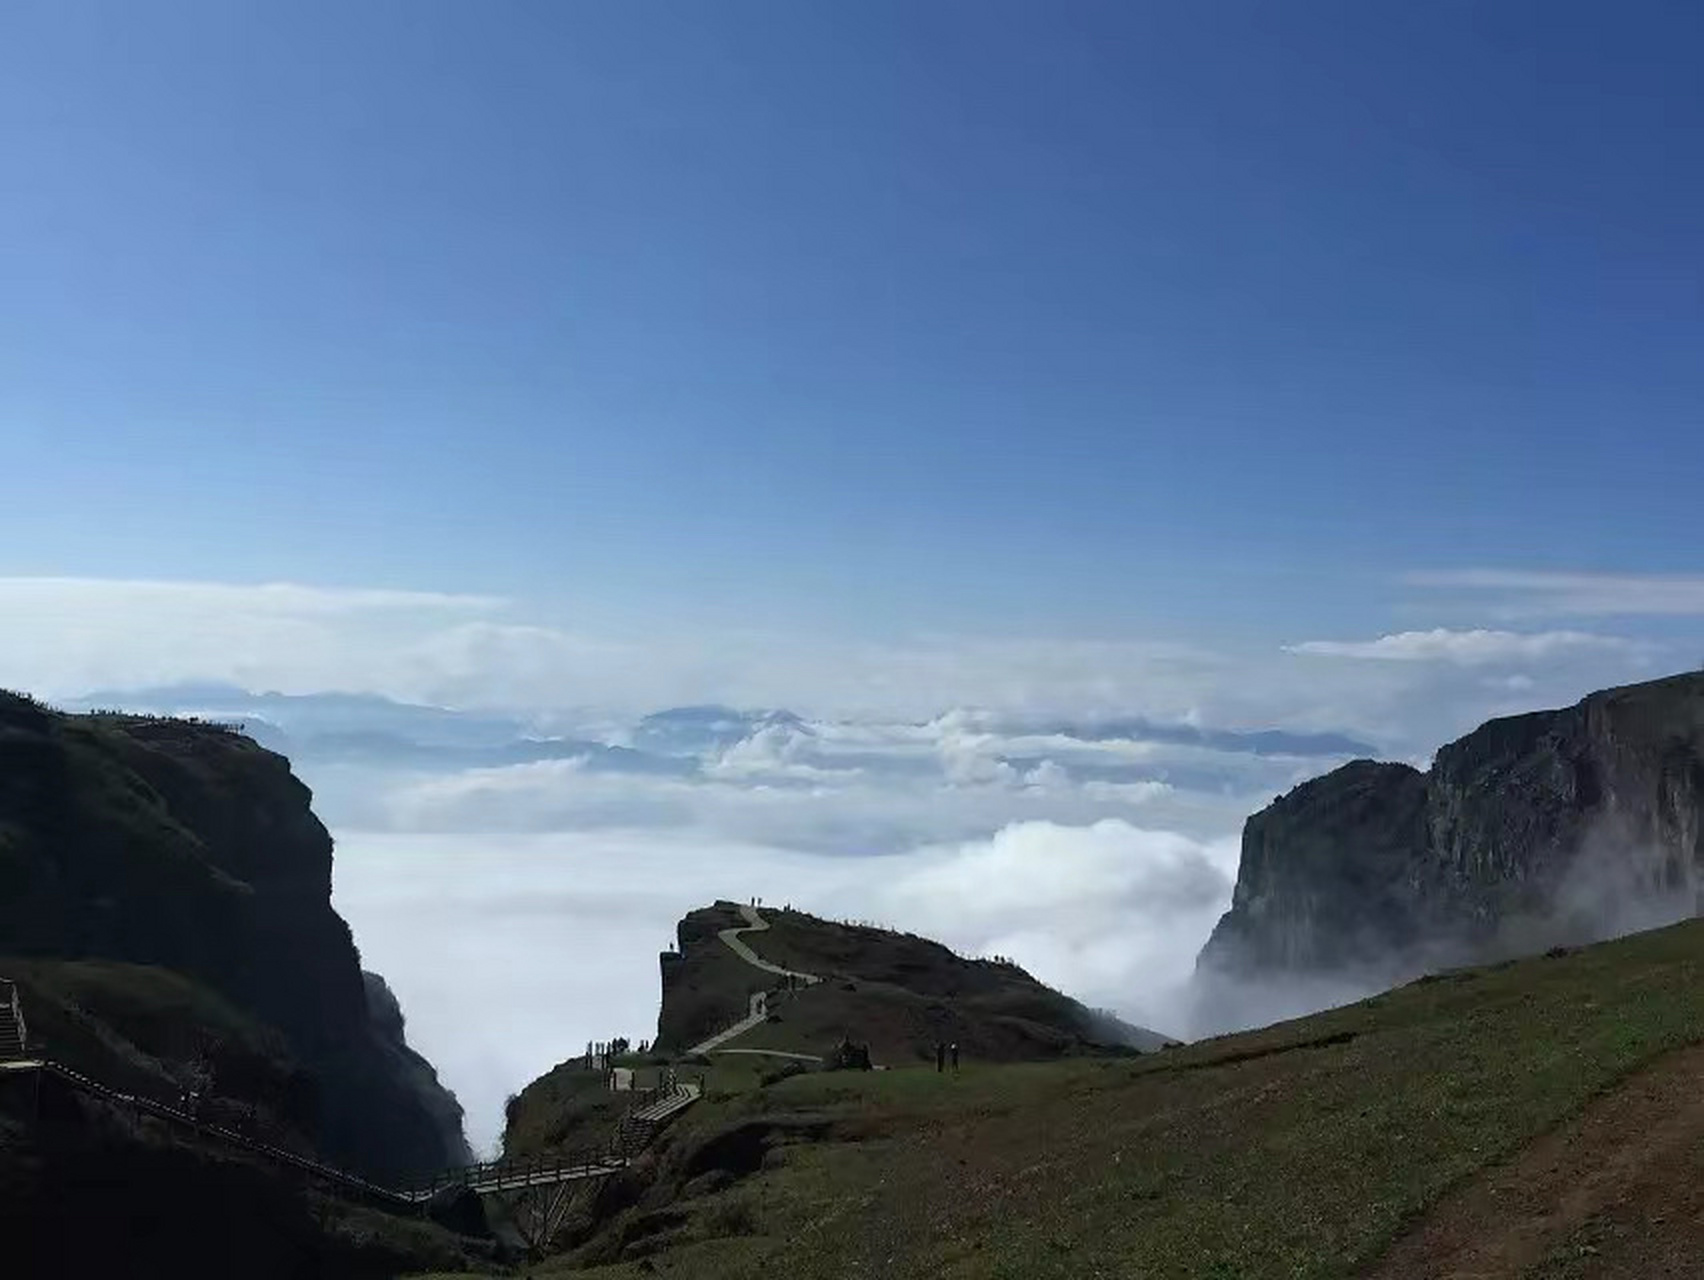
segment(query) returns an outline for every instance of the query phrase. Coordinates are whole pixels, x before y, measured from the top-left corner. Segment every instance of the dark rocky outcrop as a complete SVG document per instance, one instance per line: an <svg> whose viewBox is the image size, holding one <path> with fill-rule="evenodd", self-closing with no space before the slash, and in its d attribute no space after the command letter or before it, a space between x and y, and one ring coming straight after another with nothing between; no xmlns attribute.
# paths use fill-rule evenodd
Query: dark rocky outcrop
<svg viewBox="0 0 1704 1280"><path fill-rule="evenodd" d="M382 1179L397 1179L466 1159L455 1100L438 1085L429 1065L405 1047L397 1003L380 983L364 978L349 928L331 906L332 842L286 760L233 731L212 724L116 715L63 716L17 695L0 696L0 955L42 959L119 961L183 973L282 1036L287 1056L314 1077L316 1106L310 1139L327 1158Z"/></svg>
<svg viewBox="0 0 1704 1280"><path fill-rule="evenodd" d="M362 975L374 1037L388 1061L387 1075L407 1087L419 1106L434 1119L438 1131L449 1148L450 1164L472 1163L474 1155L463 1137L464 1112L455 1095L442 1085L432 1064L408 1045L405 1032L405 1020L400 1003L380 974L364 971Z"/></svg>
<svg viewBox="0 0 1704 1280"><path fill-rule="evenodd" d="M1198 959L1198 977L1208 989L1221 980L1265 980L1277 975L1361 974L1372 986L1442 964L1463 963L1611 936L1697 913L1704 876L1704 672L1595 693L1573 707L1494 720L1439 751L1429 772L1361 759L1299 786L1247 821L1234 900Z"/></svg>
<svg viewBox="0 0 1704 1280"><path fill-rule="evenodd" d="M723 902L688 913L677 925L678 948L661 957L662 995L656 1044L677 1053L743 1017L752 992L770 990L771 1025L748 1033L732 1047L771 1047L828 1056L846 1038L867 1047L878 1062L896 1064L932 1059L937 1042L958 1042L967 1056L979 1061L1020 1061L1115 1049L1156 1050L1168 1038L1092 1009L1042 983L1013 962L960 956L936 941L894 930L824 919L796 910L763 908L768 930L746 935L745 941L767 961L825 979L809 989L789 990L787 982L746 963L719 940L720 931L747 923L734 903Z"/></svg>

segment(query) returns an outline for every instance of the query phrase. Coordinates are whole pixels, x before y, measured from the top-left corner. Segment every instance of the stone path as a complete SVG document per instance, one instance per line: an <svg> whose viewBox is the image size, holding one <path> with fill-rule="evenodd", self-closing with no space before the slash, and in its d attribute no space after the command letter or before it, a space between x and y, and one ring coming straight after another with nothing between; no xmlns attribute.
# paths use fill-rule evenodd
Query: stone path
<svg viewBox="0 0 1704 1280"><path fill-rule="evenodd" d="M764 960L753 951L739 935L769 930L769 925L762 918L757 908L749 904L741 904L739 909L748 923L744 926L721 930L718 935L721 941L745 962L762 971L795 980L803 988L822 981L820 976L787 969ZM687 1054L707 1054L711 1052L731 1052L718 1047L765 1022L768 1016L766 991L751 995L746 1017L689 1049ZM744 1050L744 1052L808 1059L813 1056L766 1050Z"/></svg>
<svg viewBox="0 0 1704 1280"><path fill-rule="evenodd" d="M821 981L820 976L789 970L762 959L741 939L740 934L767 931L770 926L762 918L757 908L743 903L739 909L748 922L746 926L722 930L719 934L721 941L749 964L761 970L781 976L797 979L802 985L809 986Z"/></svg>
<svg viewBox="0 0 1704 1280"><path fill-rule="evenodd" d="M688 1055L708 1054L727 1041L767 1021L767 993L757 992L750 997L748 1016L689 1049Z"/></svg>

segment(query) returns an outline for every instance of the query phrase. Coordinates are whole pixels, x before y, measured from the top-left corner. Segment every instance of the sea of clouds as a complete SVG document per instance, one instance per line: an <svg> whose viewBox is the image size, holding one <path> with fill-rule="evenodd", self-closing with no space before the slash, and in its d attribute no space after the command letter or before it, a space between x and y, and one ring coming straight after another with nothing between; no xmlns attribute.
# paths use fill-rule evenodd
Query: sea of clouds
<svg viewBox="0 0 1704 1280"><path fill-rule="evenodd" d="M496 1142L504 1098L593 1039L654 1033L658 959L682 913L720 897L787 903L828 916L870 919L937 938L966 954L1009 954L1047 983L1172 1035L1191 1035L1185 989L1197 951L1232 894L1242 818L1293 785L1360 754L1425 763L1434 747L1491 715L1568 702L1592 688L1651 675L1664 665L1663 645L1575 629L1430 628L1356 640L1297 638L1237 649L1068 638L915 636L880 640L770 633L676 634L663 627L594 635L529 621L507 601L435 593L55 579L0 579L0 683L76 705L108 704L230 717L291 758L337 841L335 896L370 966L384 973L404 1004L411 1038L464 1100L475 1146Z"/></svg>

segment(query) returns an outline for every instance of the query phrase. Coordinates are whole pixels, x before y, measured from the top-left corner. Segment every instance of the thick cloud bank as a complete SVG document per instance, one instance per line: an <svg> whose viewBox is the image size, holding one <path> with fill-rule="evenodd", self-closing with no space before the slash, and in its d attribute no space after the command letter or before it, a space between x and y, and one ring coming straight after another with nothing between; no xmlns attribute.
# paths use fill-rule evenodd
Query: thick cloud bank
<svg viewBox="0 0 1704 1280"><path fill-rule="evenodd" d="M338 850L337 901L355 925L366 961L394 978L409 1012L410 1032L463 1098L476 1147L495 1140L503 1096L596 1037L652 1035L658 987L657 958L685 909L721 896L784 902L827 916L884 922L935 937L966 954L1013 954L1041 978L1086 1000L1165 1029L1183 1015L1181 992L1199 944L1228 902L1236 855L1232 842L1202 842L1107 818L1082 828L1041 821L1012 823L988 839L860 858L831 858L763 845L645 829L482 837L362 832L343 835Z"/></svg>
<svg viewBox="0 0 1704 1280"><path fill-rule="evenodd" d="M1242 818L1297 782L1360 754L1425 763L1432 749L1491 715L1569 702L1590 689L1650 675L1663 646L1561 626L1545 631L1439 627L1318 641L1282 636L1236 651L1133 639L915 636L885 640L740 632L692 635L656 622L598 635L529 617L514 603L482 596L286 586L0 578L0 682L57 699L234 718L294 762L339 841L336 891L370 966L384 972L404 1004L413 1034L467 1104L476 1143L495 1140L503 1097L595 1037L650 1035L657 999L656 956L682 912L718 896L789 901L830 916L871 918L939 938L967 953L1007 953L1067 992L1177 1035L1190 1030L1178 990L1231 890ZM1689 611L1695 582L1475 573L1415 582L1417 589L1496 597L1489 611ZM1250 1011L1249 1021L1300 1011L1272 1003Z"/></svg>

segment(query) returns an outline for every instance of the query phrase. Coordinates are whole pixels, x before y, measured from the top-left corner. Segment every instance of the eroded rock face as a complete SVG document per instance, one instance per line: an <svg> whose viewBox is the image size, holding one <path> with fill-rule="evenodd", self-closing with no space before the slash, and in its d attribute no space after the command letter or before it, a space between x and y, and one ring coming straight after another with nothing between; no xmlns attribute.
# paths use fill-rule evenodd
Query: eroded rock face
<svg viewBox="0 0 1704 1280"><path fill-rule="evenodd" d="M194 977L277 1030L320 1082L317 1145L327 1156L378 1177L399 1177L445 1167L466 1157L455 1101L402 1041L399 1011L365 983L350 930L331 905L332 841L310 808L311 795L283 758L228 730L183 721L60 715L14 695L0 694L0 936L0 954L117 960L172 969Z"/></svg>
<svg viewBox="0 0 1704 1280"><path fill-rule="evenodd" d="M1199 957L1197 973L1203 983L1354 974L1371 988L1419 970L1612 936L1697 913L1704 869L1704 674L1695 673L1594 694L1573 707L1495 720L1439 750L1430 772L1362 760L1301 785L1247 821L1234 900Z"/></svg>
<svg viewBox="0 0 1704 1280"><path fill-rule="evenodd" d="M410 1047L406 1039L404 1015L399 1001L379 974L365 971L362 975L366 991L369 1017L375 1039L388 1059L388 1075L406 1087L419 1105L435 1122L438 1132L448 1148L449 1164L473 1163L473 1154L464 1137L464 1112L455 1095L442 1085L431 1062Z"/></svg>

